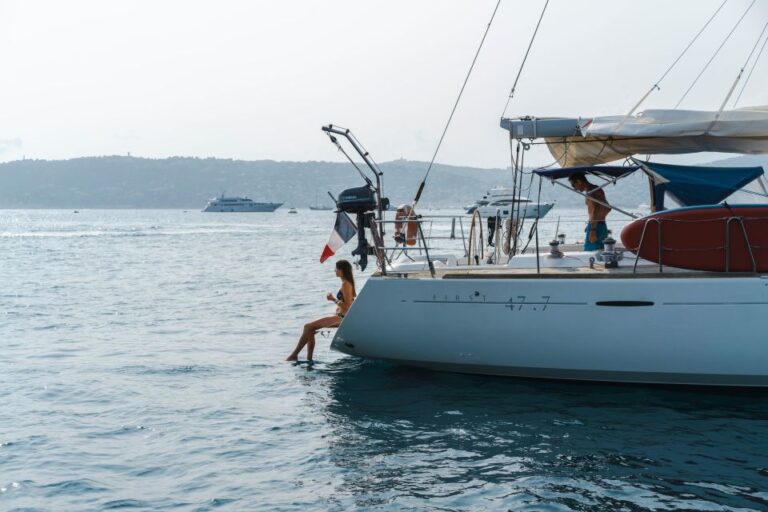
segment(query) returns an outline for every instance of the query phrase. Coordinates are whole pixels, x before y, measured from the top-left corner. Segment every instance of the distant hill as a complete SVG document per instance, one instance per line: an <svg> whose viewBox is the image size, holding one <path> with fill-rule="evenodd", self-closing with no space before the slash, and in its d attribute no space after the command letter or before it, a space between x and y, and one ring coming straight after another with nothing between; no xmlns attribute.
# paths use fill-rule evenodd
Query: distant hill
<svg viewBox="0 0 768 512"><path fill-rule="evenodd" d="M117 156L89 157L58 161L26 160L0 164L0 208L202 208L209 198L224 192L229 195L246 195L256 200L284 202L288 206L304 207L315 203L332 204L326 190L336 195L343 189L362 185L362 179L349 163L312 162L241 161L224 159L175 157L164 159L151 159ZM431 172L429 185L421 202L439 206L454 206L472 202L491 186L509 181L511 172L500 169L481 169L436 165ZM411 201L426 168L426 163L401 160L382 164L385 194L395 203Z"/></svg>
<svg viewBox="0 0 768 512"><path fill-rule="evenodd" d="M288 206L304 207L317 203L330 204L326 190L336 195L345 188L359 186L362 182L355 169L349 163L313 162L246 161L225 159L176 157L164 159L150 159L120 156L105 156L56 161L24 160L0 164L0 208L202 208L208 199L224 191L230 195L246 195L256 200L284 202ZM486 169L436 164L433 169L420 204L432 207L459 207L473 202L494 185L510 185L512 172L508 169ZM427 167L425 162L398 160L381 164L384 175L384 188L393 205L411 201ZM633 207L647 200L647 184L641 175L626 179L620 186L607 188L608 198L613 204ZM575 206L583 204L581 197L549 183L543 183L541 190L542 201L555 201L562 206ZM726 165L768 165L768 157L743 156L715 163ZM537 181L526 176L524 186L532 185L525 193L534 200L538 192Z"/></svg>

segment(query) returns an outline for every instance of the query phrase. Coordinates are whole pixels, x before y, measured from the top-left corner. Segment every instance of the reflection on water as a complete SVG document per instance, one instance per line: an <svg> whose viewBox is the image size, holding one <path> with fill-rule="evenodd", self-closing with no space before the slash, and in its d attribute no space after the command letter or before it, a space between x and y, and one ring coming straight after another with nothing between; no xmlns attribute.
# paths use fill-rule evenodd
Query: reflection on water
<svg viewBox="0 0 768 512"><path fill-rule="evenodd" d="M331 461L343 471L343 483L338 487L339 497L349 495L361 507L394 505L405 508L426 508L445 510L483 507L540 510L638 510L643 509L756 510L768 508L768 457L765 453L768 405L765 394L738 394L698 390L542 382L448 374L345 358L315 370L307 398L307 406L323 405L323 414L332 431L328 443Z"/></svg>

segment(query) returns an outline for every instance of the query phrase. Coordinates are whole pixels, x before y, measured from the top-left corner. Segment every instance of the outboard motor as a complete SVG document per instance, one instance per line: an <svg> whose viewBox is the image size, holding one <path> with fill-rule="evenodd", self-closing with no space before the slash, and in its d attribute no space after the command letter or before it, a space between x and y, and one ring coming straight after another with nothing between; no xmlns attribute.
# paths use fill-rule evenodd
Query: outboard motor
<svg viewBox="0 0 768 512"><path fill-rule="evenodd" d="M365 270L367 263L367 258L369 254L373 253L374 248L369 246L365 233L366 228L371 230L375 229L374 221L377 207L377 199L374 189L368 185L352 188L344 190L339 196L337 202L337 210L356 215L358 246L352 251L352 255L359 255L359 263L361 270ZM390 201L386 198L382 198L382 209L387 210Z"/></svg>

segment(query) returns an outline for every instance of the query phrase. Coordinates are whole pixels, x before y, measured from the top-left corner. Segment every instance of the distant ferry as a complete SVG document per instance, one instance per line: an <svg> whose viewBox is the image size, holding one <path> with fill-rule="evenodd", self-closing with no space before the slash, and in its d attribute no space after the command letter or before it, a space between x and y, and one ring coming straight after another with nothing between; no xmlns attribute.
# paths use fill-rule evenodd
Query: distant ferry
<svg viewBox="0 0 768 512"><path fill-rule="evenodd" d="M206 207L201 211L206 212L273 212L284 203L273 203L255 202L249 198L245 197L226 197L222 196L208 200Z"/></svg>

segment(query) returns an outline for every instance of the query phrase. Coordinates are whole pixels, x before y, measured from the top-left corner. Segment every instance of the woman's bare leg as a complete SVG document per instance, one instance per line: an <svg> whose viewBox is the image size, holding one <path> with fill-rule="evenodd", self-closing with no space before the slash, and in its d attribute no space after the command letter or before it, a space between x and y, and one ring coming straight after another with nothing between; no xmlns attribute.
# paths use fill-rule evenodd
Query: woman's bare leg
<svg viewBox="0 0 768 512"><path fill-rule="evenodd" d="M333 327L340 325L341 318L336 315L316 319L312 322L305 324L302 334L293 352L288 356L287 361L293 361L297 360L299 354L306 344L308 359L311 360L312 358L314 348L315 340L314 336L316 331L322 328Z"/></svg>
<svg viewBox="0 0 768 512"><path fill-rule="evenodd" d="M311 332L310 329L311 323L309 323L304 325L303 331L293 352L287 357L286 361L296 361L300 352L308 341L308 338Z"/></svg>
<svg viewBox="0 0 768 512"><path fill-rule="evenodd" d="M312 361L313 357L313 353L315 346L315 332L313 331L308 338L306 346L307 348L307 359L308 361Z"/></svg>

